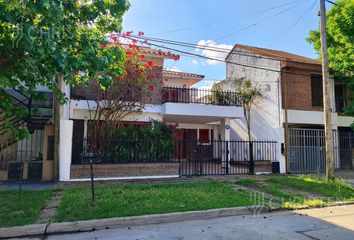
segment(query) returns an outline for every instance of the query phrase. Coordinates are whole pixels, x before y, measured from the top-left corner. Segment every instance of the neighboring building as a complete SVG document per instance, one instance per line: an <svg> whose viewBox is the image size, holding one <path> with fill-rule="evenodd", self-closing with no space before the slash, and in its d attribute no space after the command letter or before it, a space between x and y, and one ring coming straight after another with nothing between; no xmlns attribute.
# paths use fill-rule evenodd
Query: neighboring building
<svg viewBox="0 0 354 240"><path fill-rule="evenodd" d="M280 161L281 172L308 172L323 171L325 167L324 144L324 122L321 65L319 61L286 52L236 44L227 57L226 76L227 80L219 84L224 90L235 89L234 80L248 79L261 89L263 96L255 105L252 111L251 128L253 138L260 139L264 138L276 140L279 144L277 157ZM332 128L334 132L335 168L340 169L351 169L353 165L352 160L352 148L353 136L350 126L354 118L342 115L343 109L348 103L348 88L342 80L330 78L330 94L332 114ZM231 120L232 133L242 138L247 137L244 119ZM286 165L285 156L285 149L288 149L288 159ZM290 130L285 132L286 124ZM288 140L286 145L286 136Z"/></svg>
<svg viewBox="0 0 354 240"><path fill-rule="evenodd" d="M24 95L14 89L7 89L6 92L12 96L12 101L15 106L29 113L24 119L19 119L13 116L9 118L13 125L19 129L26 128L29 130L29 137L19 141L13 136L3 129L6 123L6 117L4 113L0 111L0 181L21 179L26 180L35 180L50 181L54 180L54 174L53 169L54 163L54 128L52 124L52 115L53 97L51 92L46 88L38 87L37 91L47 96L47 100L37 100L33 99L29 96ZM38 109L40 114L35 114L33 109Z"/></svg>

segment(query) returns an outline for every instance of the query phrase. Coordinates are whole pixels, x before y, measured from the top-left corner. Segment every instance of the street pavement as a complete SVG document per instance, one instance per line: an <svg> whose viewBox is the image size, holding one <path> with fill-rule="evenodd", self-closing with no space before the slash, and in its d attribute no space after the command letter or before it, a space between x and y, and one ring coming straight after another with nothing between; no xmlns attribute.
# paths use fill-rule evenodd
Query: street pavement
<svg viewBox="0 0 354 240"><path fill-rule="evenodd" d="M123 228L111 229L97 231L48 236L46 239L53 240L61 239L80 240L107 240L111 239L132 240L151 240L155 239L170 240L193 240L197 239L210 240L223 240L240 239L245 240L268 239L277 240L275 239L300 240L310 239L323 240L327 239L346 240L354 240L354 205L343 206L318 209L278 212L268 214L228 217L171 223L148 225Z"/></svg>

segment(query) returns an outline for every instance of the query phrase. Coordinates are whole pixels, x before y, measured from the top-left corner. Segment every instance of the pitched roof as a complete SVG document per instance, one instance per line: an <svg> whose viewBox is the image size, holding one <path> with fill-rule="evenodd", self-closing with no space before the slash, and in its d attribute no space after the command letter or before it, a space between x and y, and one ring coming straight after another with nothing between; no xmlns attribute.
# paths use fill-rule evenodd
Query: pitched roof
<svg viewBox="0 0 354 240"><path fill-rule="evenodd" d="M141 51L147 54L150 54L162 56L162 57L167 58L178 60L179 60L180 56L178 54L172 53L169 51L163 51L159 49L154 49L146 47L142 47L140 46Z"/></svg>
<svg viewBox="0 0 354 240"><path fill-rule="evenodd" d="M180 59L180 55L173 53L169 51L163 51L160 49L153 49L149 47L136 45L138 46L135 47L138 47L142 53L149 54L157 56L161 56L161 57L170 59L179 60ZM121 46L124 48L129 48L130 46L129 44L117 42L111 42L107 44L101 44L101 46L106 47L104 46L115 45Z"/></svg>
<svg viewBox="0 0 354 240"><path fill-rule="evenodd" d="M182 72L167 70L163 70L163 76L166 77L173 77L190 78L202 79L206 76L203 75L190 73Z"/></svg>
<svg viewBox="0 0 354 240"><path fill-rule="evenodd" d="M262 48L251 46L246 45L236 44L226 57L225 59L226 59L233 53L238 54L235 51L236 48L244 50L248 52L252 52L261 55L275 58L279 58L276 60L285 61L293 61L302 63L306 63L319 65L322 63L318 60L314 59L287 52L277 50Z"/></svg>

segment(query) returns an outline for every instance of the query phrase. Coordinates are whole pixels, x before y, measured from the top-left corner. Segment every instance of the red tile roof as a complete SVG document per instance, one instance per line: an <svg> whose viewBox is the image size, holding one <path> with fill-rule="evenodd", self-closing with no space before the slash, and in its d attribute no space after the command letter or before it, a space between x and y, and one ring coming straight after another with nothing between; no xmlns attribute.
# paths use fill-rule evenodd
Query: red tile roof
<svg viewBox="0 0 354 240"><path fill-rule="evenodd" d="M163 51L160 49L153 49L145 46L141 46L137 45L142 53L149 54L150 54L163 57L163 58L167 58L171 59L178 60L180 59L180 55L173 53L172 53L169 51ZM125 48L128 48L129 46L129 44L122 43L116 42L112 42L108 44L111 45L116 45L121 46Z"/></svg>
<svg viewBox="0 0 354 240"><path fill-rule="evenodd" d="M226 59L234 52L236 48L238 48L249 52L253 52L257 54L270 57L277 58L281 61L293 61L302 63L306 63L319 65L322 63L318 60L309 58L295 54L290 53L282 51L270 49L255 47L246 45L236 44L234 47L227 56ZM237 54L237 52L234 53Z"/></svg>
<svg viewBox="0 0 354 240"><path fill-rule="evenodd" d="M177 77L194 78L201 79L205 77L204 75L189 73L184 72L180 72L168 70L163 70L163 76L165 77L170 76Z"/></svg>
<svg viewBox="0 0 354 240"><path fill-rule="evenodd" d="M154 49L146 47L140 47L142 52L149 54L157 55L162 56L165 58L169 58L177 60L181 59L180 58L180 56L178 54L172 53L168 51L163 51L159 49Z"/></svg>

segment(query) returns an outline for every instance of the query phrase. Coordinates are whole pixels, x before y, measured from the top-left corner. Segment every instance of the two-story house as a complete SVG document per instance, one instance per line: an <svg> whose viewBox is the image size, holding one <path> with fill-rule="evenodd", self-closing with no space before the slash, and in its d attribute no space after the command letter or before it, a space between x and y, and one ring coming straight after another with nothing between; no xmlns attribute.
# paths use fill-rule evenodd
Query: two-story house
<svg viewBox="0 0 354 240"><path fill-rule="evenodd" d="M214 156L222 158L224 146L222 142L214 146L212 140L230 140L230 131L229 126L231 119L242 118L243 110L237 100L234 92L228 92L229 100L220 102L216 97L215 90L207 90L190 87L205 77L203 75L190 73L163 70L164 59L175 59L180 57L176 55L148 48L141 48L146 58L154 62L155 69L162 78L163 86L154 95L153 101L145 105L143 112L135 115L130 115L122 120L127 125L149 125L159 122L174 126L176 130L176 139L188 142L177 148L183 152L178 155L185 160L187 155L195 153L196 149L189 147L188 141L199 141L205 148L209 149L206 155L216 155L218 151L221 156ZM92 98L89 87L79 86L72 89L66 85L66 95L69 101L64 105L60 120L59 167L59 181L81 180L89 176L89 165L82 164L80 157L81 148L78 153L67 147L72 145L73 149L82 143L88 133L88 122L92 120L92 112L95 108L95 103ZM181 172L180 160L176 159L176 163L132 164L106 164L96 165L96 177L107 179L126 177L138 177L179 176ZM185 163L190 165L186 173L197 171L192 163ZM221 169L221 164L214 164L214 168ZM81 143L73 143L73 139L80 139ZM199 168L199 173L207 170ZM189 157L194 161L194 157Z"/></svg>
<svg viewBox="0 0 354 240"><path fill-rule="evenodd" d="M226 58L226 80L219 85L226 89L231 89L235 88L234 80L250 79L254 85L260 88L263 96L256 103L252 111L251 128L253 138L273 138L279 143L278 151L280 162L281 172L313 172L325 170L324 124L321 61L281 51L236 44ZM342 115L343 109L348 102L348 89L344 82L332 77L330 81L330 95L332 114L332 121L335 167L339 169L351 169L353 165L352 160L352 133L350 126L354 118ZM244 119L231 120L232 133L240 137L247 137Z"/></svg>
<svg viewBox="0 0 354 240"><path fill-rule="evenodd" d="M236 138L232 133L232 127L243 118L243 110L235 92L231 90L225 91L193 88L194 84L202 80L205 76L197 74L164 70L164 60L169 59L179 59L178 55L148 48L142 48L145 61L152 61L154 65L154 74L160 77L162 85L155 86L153 95L140 113L126 115L121 121L125 126L154 127L160 123L173 128L173 137L167 142L163 139L153 142L148 139L130 139L122 140L116 139L107 145L111 150L105 162L95 164L95 177L99 179L175 177L183 175L238 174L248 174L250 166L251 155L256 162L255 166L256 172L267 172L271 171L272 162L277 161L281 155L277 153L276 141L255 141L252 150L248 141ZM15 141L7 137L6 133L1 132L0 136L3 140L0 146L0 181L10 179L33 179L47 181L57 180L64 181L82 181L88 179L90 166L84 156L90 144L88 137L92 123L96 121L93 117L97 103L95 99L96 91L91 86L81 85L70 87L61 80L59 87L65 93L67 100L65 104L59 106L53 111L52 93L45 89L37 89L49 96L48 101L35 103L30 97L22 96L14 90L9 90L14 99L14 104L19 104L30 113L32 107L38 107L41 111L40 117L30 116L25 119L14 119L15 123L21 127L28 127L30 131L30 137L20 141ZM269 136L264 135L261 139L273 139ZM59 161L54 160L57 152Z"/></svg>

